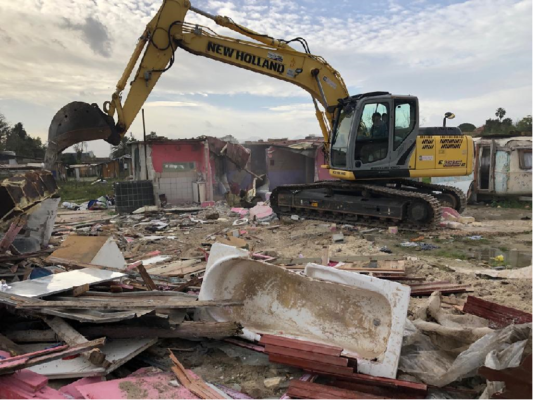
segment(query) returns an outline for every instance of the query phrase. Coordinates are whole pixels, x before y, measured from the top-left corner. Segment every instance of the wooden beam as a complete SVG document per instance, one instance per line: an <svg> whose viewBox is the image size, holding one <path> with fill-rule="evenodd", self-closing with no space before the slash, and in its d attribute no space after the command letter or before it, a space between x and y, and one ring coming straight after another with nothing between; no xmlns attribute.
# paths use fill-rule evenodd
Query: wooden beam
<svg viewBox="0 0 533 400"><path fill-rule="evenodd" d="M114 325L104 325L98 326L86 325L79 328L80 333L89 338L101 336L105 336L111 339L119 339L138 338L142 337L149 338L175 338L190 339L201 338L220 339L237 335L242 333L242 328L239 323L231 322L205 322L185 321L174 329L161 328L142 326L138 326L122 325L118 326Z"/></svg>
<svg viewBox="0 0 533 400"><path fill-rule="evenodd" d="M507 326L511 324L520 324L532 322L532 314L484 300L473 296L468 296L467 300L463 307L463 312L475 315L490 320L492 326L499 329Z"/></svg>
<svg viewBox="0 0 533 400"><path fill-rule="evenodd" d="M271 335L265 334L261 336L259 343L263 345L271 345L293 349L303 351L313 352L314 353L327 355L331 356L340 357L343 350L342 347L325 345L306 341Z"/></svg>
<svg viewBox="0 0 533 400"><path fill-rule="evenodd" d="M298 380L291 380L287 393L289 398L310 399L383 399L387 398L373 395L372 394L338 388L309 382L305 382Z"/></svg>
<svg viewBox="0 0 533 400"><path fill-rule="evenodd" d="M146 270L142 263L141 263L136 266L143 280L149 289L153 291L157 290L157 287L147 271Z"/></svg>
<svg viewBox="0 0 533 400"><path fill-rule="evenodd" d="M54 331L50 329L46 330L26 330L12 331L6 332L6 336L11 340L18 343L29 343L52 342L57 342L58 338Z"/></svg>
<svg viewBox="0 0 533 400"><path fill-rule="evenodd" d="M121 310L134 309L189 309L212 307L242 306L244 302L229 300L221 300L217 301L213 300L205 301L180 301L167 299L162 300L124 300L111 302L101 301L86 301L82 300L72 301L40 301L28 303L21 303L17 304L16 308L21 309L60 308L75 309Z"/></svg>
<svg viewBox="0 0 533 400"><path fill-rule="evenodd" d="M170 354L170 358L175 365L171 368L182 385L186 387L190 391L194 394L202 399L218 399L221 397L220 394L206 384L201 378L197 378L188 372L169 349Z"/></svg>
<svg viewBox="0 0 533 400"><path fill-rule="evenodd" d="M326 364L336 365L346 367L348 366L348 358L344 358L339 356L335 356L327 355L306 351L299 350L290 348L267 344L265 347L265 353L269 354L273 354L284 355L290 357L298 358L307 360L314 361Z"/></svg>
<svg viewBox="0 0 533 400"><path fill-rule="evenodd" d="M0 253L5 253L11 246L16 236L26 223L27 219L25 215L21 215L23 216L16 217L14 221L10 225L10 226L4 236L0 241Z"/></svg>
<svg viewBox="0 0 533 400"><path fill-rule="evenodd" d="M89 341L85 337L78 332L62 319L58 317L52 318L45 318L44 321L57 335L62 340L70 346L81 345L85 344ZM106 356L97 348L95 348L81 354L94 365L106 368L110 366L110 362L106 360Z"/></svg>
<svg viewBox="0 0 533 400"><path fill-rule="evenodd" d="M1 334L0 335L0 349L8 352L12 355L10 356L15 356L23 354L26 352L22 347L15 343L5 336Z"/></svg>
<svg viewBox="0 0 533 400"><path fill-rule="evenodd" d="M105 343L105 338L101 338L83 344L61 349L60 351L55 351L58 349L48 349L51 351L44 352L28 353L21 356L17 360L9 359L0 360L0 374L6 374L14 372L21 369L28 368L32 366L67 357L75 355L96 347L102 347ZM37 353L39 354L33 357L31 357Z"/></svg>
<svg viewBox="0 0 533 400"><path fill-rule="evenodd" d="M80 286L77 286L72 289L72 293L73 297L77 297L85 293L90 290L90 286L88 283Z"/></svg>
<svg viewBox="0 0 533 400"><path fill-rule="evenodd" d="M105 270L109 270L118 272L127 273L124 270L116 268L98 265L90 263L85 263L57 257L53 256L48 256L45 260L48 264L52 264L54 265L58 264L63 266L68 269L77 269L92 268Z"/></svg>

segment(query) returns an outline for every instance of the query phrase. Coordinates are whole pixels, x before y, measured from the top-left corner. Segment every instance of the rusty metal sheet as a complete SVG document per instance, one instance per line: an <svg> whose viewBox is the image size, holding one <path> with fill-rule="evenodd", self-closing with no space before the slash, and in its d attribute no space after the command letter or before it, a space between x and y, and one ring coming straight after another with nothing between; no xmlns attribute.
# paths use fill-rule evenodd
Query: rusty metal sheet
<svg viewBox="0 0 533 400"><path fill-rule="evenodd" d="M239 144L230 143L214 137L206 137L209 145L210 152L217 155L221 155L221 151L224 156L225 156L240 169L245 168L250 158L251 154L245 147Z"/></svg>
<svg viewBox="0 0 533 400"><path fill-rule="evenodd" d="M31 207L52 196L57 193L58 187L54 177L50 171L32 171L12 176L5 179L0 183L0 224L5 222L17 215L27 212Z"/></svg>

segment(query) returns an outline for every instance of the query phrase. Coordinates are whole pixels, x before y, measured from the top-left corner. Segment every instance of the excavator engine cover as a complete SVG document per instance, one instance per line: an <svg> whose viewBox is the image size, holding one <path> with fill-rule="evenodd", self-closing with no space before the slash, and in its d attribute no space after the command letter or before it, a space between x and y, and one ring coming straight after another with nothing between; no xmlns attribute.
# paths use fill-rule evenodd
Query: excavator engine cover
<svg viewBox="0 0 533 400"><path fill-rule="evenodd" d="M118 145L120 142L120 136L114 122L113 118L101 111L96 104L90 104L83 102L71 102L57 112L52 121L49 129L48 146L45 159L47 163L55 159L57 155L67 148L79 142L103 139L113 145Z"/></svg>

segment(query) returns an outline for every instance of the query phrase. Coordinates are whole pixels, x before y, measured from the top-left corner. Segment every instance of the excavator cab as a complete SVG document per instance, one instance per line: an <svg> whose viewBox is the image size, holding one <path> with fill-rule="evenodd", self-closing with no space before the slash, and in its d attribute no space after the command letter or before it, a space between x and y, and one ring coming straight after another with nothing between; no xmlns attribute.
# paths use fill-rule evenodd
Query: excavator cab
<svg viewBox="0 0 533 400"><path fill-rule="evenodd" d="M363 179L371 176L404 177L409 176L409 154L412 150L419 131L418 104L418 98L411 96L395 96L385 92L373 92L352 97L342 100L337 108L335 118L334 133L332 138L330 159L332 172L340 170L353 172L356 179Z"/></svg>

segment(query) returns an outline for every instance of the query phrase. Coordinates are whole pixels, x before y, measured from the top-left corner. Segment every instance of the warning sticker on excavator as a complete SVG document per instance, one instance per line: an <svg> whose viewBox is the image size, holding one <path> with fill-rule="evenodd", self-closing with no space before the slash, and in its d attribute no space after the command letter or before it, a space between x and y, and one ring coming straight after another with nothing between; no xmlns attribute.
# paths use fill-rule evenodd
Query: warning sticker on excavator
<svg viewBox="0 0 533 400"><path fill-rule="evenodd" d="M332 80L325 76L322 78L324 82L325 82L334 89L338 88L337 87L337 86Z"/></svg>
<svg viewBox="0 0 533 400"><path fill-rule="evenodd" d="M446 168L449 167L462 167L466 165L462 160L440 160L439 163L439 165L441 165Z"/></svg>
<svg viewBox="0 0 533 400"><path fill-rule="evenodd" d="M433 161L434 158L433 155L423 155L419 156L419 161Z"/></svg>
<svg viewBox="0 0 533 400"><path fill-rule="evenodd" d="M268 58L279 62L283 62L284 61L283 56L276 53L270 52L268 52L267 56Z"/></svg>

